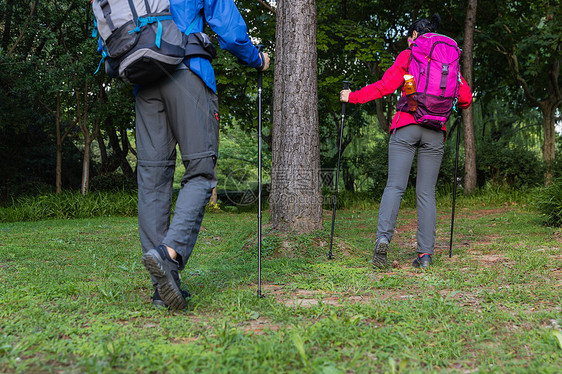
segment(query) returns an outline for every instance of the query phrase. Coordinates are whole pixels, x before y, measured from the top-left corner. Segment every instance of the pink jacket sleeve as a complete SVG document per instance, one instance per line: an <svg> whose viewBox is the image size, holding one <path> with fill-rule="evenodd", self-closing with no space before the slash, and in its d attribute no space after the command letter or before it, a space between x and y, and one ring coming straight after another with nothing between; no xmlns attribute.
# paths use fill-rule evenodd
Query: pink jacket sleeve
<svg viewBox="0 0 562 374"><path fill-rule="evenodd" d="M465 109L469 107L471 105L472 101L472 95L471 88L470 88L462 75L461 76L461 83L459 89L458 101L458 105L461 109Z"/></svg>
<svg viewBox="0 0 562 374"><path fill-rule="evenodd" d="M396 91L404 81L403 77L407 72L408 61L411 53L412 52L408 49L401 52L396 59L394 63L384 74L380 80L365 87L357 91L351 92L349 98L349 102L362 104L372 100L379 99Z"/></svg>

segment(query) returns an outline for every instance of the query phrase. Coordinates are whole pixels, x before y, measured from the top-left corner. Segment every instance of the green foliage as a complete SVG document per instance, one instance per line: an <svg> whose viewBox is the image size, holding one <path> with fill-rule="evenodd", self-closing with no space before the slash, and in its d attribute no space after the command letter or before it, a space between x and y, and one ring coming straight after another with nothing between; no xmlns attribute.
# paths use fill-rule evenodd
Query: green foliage
<svg viewBox="0 0 562 374"><path fill-rule="evenodd" d="M353 161L354 166L357 168L359 175L367 175L369 179L364 185L364 189L370 193L376 198L380 199L385 188L388 175L388 137L386 136L373 144L371 144L368 150L357 155Z"/></svg>
<svg viewBox="0 0 562 374"><path fill-rule="evenodd" d="M70 126L71 130L65 140L63 154L63 188L76 189L79 184L82 135L75 124L84 104L88 104L88 124L100 123L103 137L107 137L111 129L132 129L134 125L134 104L131 85L107 80L103 72L93 76L99 61L96 40L90 37L93 23L89 2L76 0L39 1L30 18L32 0L19 1L0 1L0 66L0 159L4 160L0 169L0 200L17 199L19 187L30 182L54 184L55 141L54 118L60 94L63 131ZM534 169L529 176L514 172L520 166L508 164L507 154L489 156L492 146L482 143L480 136L504 142L501 146L535 165L530 157L542 144L540 113L536 108L529 109L526 99L509 68L506 52L514 51L518 57L521 76L531 83L530 90L539 99L546 98L549 84L555 84L548 76L549 63L560 58L560 4L547 0L531 2L482 2L478 7L474 76L475 107L482 111L476 120L477 149L484 165L479 172L480 185L484 186L491 177L493 182L524 186L536 181ZM334 169L337 161L337 142L341 110L338 94L344 79L351 81L353 91L378 80L406 45L405 31L413 20L440 11L443 21L439 31L461 42L467 2L368 0L319 0L317 25L318 71L321 164L323 169ZM219 187L226 185L231 171L247 169L250 174L242 181L250 186L256 170L256 150L255 133L257 126L255 70L238 65L234 57L221 49L214 63L216 74L221 117L221 147L218 165ZM376 104L347 105L341 185L339 190L370 191L375 198L381 195L386 179L385 127L395 111L396 95L390 95ZM237 5L245 19L254 42L263 44L272 57L272 69L264 74L263 113L265 133L270 135L273 76L275 65L275 13L258 1L236 0ZM437 190L445 189L452 179L453 155L447 144ZM508 170L490 171L487 166L498 160ZM269 150L265 149L265 170L269 169ZM215 34L208 29L214 43L219 44ZM80 94L85 101L78 104L76 93ZM409 185L416 180L413 171ZM241 140L241 131L249 136ZM228 142L232 138L237 145Z"/></svg>
<svg viewBox="0 0 562 374"><path fill-rule="evenodd" d="M522 206L529 206L533 205L534 199L538 191L538 187L532 188L524 188L516 189L503 186L495 186L487 183L487 185L476 189L474 193L466 196L462 192L462 186L458 186L456 203L457 207L474 206L492 207L501 206L505 207L521 205ZM437 193L437 205L441 207L452 207L452 186L451 185Z"/></svg>
<svg viewBox="0 0 562 374"><path fill-rule="evenodd" d="M219 189L232 190L240 190L243 188L254 188L258 180L258 143L257 130L247 133L237 128L233 128L226 131L221 132L219 141L220 149L219 161L217 163L217 176ZM263 183L269 183L269 173L271 169L271 151L265 141L262 146L262 155Z"/></svg>
<svg viewBox="0 0 562 374"><path fill-rule="evenodd" d="M99 216L135 216L137 213L137 196L136 192L120 192L108 193L96 192L84 196L77 192L65 191L59 195L53 194L34 196L27 196L17 199L12 206L0 208L0 221L5 222L30 221L34 221L52 218L57 219L80 218L87 218Z"/></svg>
<svg viewBox="0 0 562 374"><path fill-rule="evenodd" d="M547 78L553 62L557 61L560 57L562 52L560 48L561 38L561 25L557 20L561 15L562 6L558 3L547 0L540 1L504 2L486 2L479 4L478 11L480 15L478 29L482 31L475 34L475 41L476 77L481 86L485 101L491 96L502 97L505 93L505 89L510 90L512 97L520 88L520 82L516 81L513 62L510 56L511 52L517 59L518 74L527 81L530 94L536 98L541 99L549 97L548 86L556 83Z"/></svg>
<svg viewBox="0 0 562 374"><path fill-rule="evenodd" d="M54 132L49 134L48 128L42 127L45 123L30 124L22 133L17 128L5 127L0 127L0 137L2 141L0 145L0 157L3 161L0 170L0 205L26 194L35 194L39 192L44 192L47 188L42 188L38 191L32 186L51 185L50 190L54 190L56 154L54 145L51 140ZM81 168L81 153L73 143L67 139L63 144L62 148L64 156L62 162L63 171L62 182L66 188L78 188L80 179ZM11 147L17 145L17 152Z"/></svg>
<svg viewBox="0 0 562 374"><path fill-rule="evenodd" d="M136 181L132 180L121 173L109 173L95 176L90 182L90 191L93 192L128 191L135 190L137 186Z"/></svg>
<svg viewBox="0 0 562 374"><path fill-rule="evenodd" d="M232 54L219 48L216 34L210 29L206 29L217 47L218 54L213 63L217 84L217 93L219 97L219 110L221 117L221 131L233 128L239 128L249 133L254 133L257 126L257 108L256 104L257 92L257 77L255 69L240 65ZM275 53L275 14L258 2L249 0L237 0L236 3L247 25L251 37L255 45L260 44L264 46L264 51L268 53L272 59L270 69L263 74L263 87L262 98L263 106L262 111L264 129L268 129L271 124L271 106L273 90L273 73Z"/></svg>
<svg viewBox="0 0 562 374"><path fill-rule="evenodd" d="M380 198L378 198L369 192L352 192L343 190L338 192L337 203L336 209L375 209L380 204ZM333 201L334 191L327 189L323 191L324 200L323 209L333 210Z"/></svg>
<svg viewBox="0 0 562 374"><path fill-rule="evenodd" d="M544 170L543 165L536 153L527 149L508 145L506 146L500 142L495 142L487 139L481 142L477 155L478 178L481 186L486 181L498 186L505 185L516 188L537 186L544 183Z"/></svg>
<svg viewBox="0 0 562 374"><path fill-rule="evenodd" d="M537 195L535 203L538 210L544 215L547 224L562 227L562 178L559 177L552 182L549 186L543 188Z"/></svg>

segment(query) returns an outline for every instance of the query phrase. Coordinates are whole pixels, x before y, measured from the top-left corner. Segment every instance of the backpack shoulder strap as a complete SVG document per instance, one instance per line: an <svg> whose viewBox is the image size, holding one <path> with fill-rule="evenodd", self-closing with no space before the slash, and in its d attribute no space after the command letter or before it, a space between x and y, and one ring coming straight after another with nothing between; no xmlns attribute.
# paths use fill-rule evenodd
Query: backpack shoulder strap
<svg viewBox="0 0 562 374"><path fill-rule="evenodd" d="M100 1L100 7L102 11L107 23L110 28L111 32L114 32L117 28L114 24L111 17L111 11L112 13L111 7L109 3L109 0L104 0Z"/></svg>
<svg viewBox="0 0 562 374"><path fill-rule="evenodd" d="M410 50L410 54L408 59L407 68L406 66L406 71L409 75L409 70L410 66L413 56L413 54L412 47L410 47L406 48Z"/></svg>
<svg viewBox="0 0 562 374"><path fill-rule="evenodd" d="M203 8L196 16L189 26L187 28L185 32L186 35L189 35L192 31L196 25L203 15Z"/></svg>

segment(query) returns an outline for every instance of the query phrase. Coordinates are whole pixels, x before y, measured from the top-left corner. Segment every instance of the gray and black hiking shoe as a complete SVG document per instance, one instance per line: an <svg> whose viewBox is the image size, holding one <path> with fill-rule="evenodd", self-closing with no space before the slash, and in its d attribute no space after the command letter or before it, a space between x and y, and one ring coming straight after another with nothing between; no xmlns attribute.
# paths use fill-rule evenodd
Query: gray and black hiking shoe
<svg viewBox="0 0 562 374"><path fill-rule="evenodd" d="M382 236L376 243L372 259L372 263L373 267L378 268L383 268L387 266L387 254L389 247L389 243L387 239Z"/></svg>
<svg viewBox="0 0 562 374"><path fill-rule="evenodd" d="M413 262L412 265L417 268L426 269L430 267L431 265L431 254L425 253L419 253L417 257Z"/></svg>
<svg viewBox="0 0 562 374"><path fill-rule="evenodd" d="M168 306L162 299L159 294L157 289L156 289L152 297L152 303L154 307L158 309L161 308L168 308ZM186 290L181 289L181 292L183 296L186 300L189 300L191 296L189 292Z"/></svg>
<svg viewBox="0 0 562 374"><path fill-rule="evenodd" d="M151 275L157 279L157 290L159 295L165 304L171 309L182 309L186 308L187 304L186 300L179 286L179 263L170 257L165 246L161 245L145 253L142 257L142 263Z"/></svg>

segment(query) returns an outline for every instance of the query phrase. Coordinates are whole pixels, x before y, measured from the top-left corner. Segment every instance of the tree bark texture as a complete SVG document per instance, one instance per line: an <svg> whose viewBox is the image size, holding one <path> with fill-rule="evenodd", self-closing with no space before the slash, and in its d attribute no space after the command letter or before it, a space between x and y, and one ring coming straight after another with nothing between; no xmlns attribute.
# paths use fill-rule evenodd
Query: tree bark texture
<svg viewBox="0 0 562 374"><path fill-rule="evenodd" d="M270 216L274 229L286 232L291 231L302 233L320 229L322 225L322 202L321 189L317 83L316 11L315 0L282 0L277 2L276 47L276 57L274 79L272 162L270 205Z"/></svg>
<svg viewBox="0 0 562 374"><path fill-rule="evenodd" d="M56 194L58 195L62 193L62 152L64 136L61 132L61 114L60 116L61 108L61 95L60 90L57 94L57 103L55 117L56 139L56 169L55 174Z"/></svg>
<svg viewBox="0 0 562 374"><path fill-rule="evenodd" d="M107 148L105 144L103 135L100 130L96 139L99 147L101 161L100 174L103 174L111 172L116 169L115 168L111 169L111 162L110 157L109 157L107 152ZM107 124L107 119L106 122Z"/></svg>
<svg viewBox="0 0 562 374"><path fill-rule="evenodd" d="M89 191L90 171L91 149L91 141L89 133L84 133L84 153L82 167L82 172L81 191L82 195L86 195Z"/></svg>
<svg viewBox="0 0 562 374"><path fill-rule="evenodd" d="M464 191L467 195L474 192L477 184L476 153L473 105L462 111L464 135L465 155L465 168ZM466 14L463 49L463 75L471 89L473 85L473 55L474 31L476 22L477 0L468 0L468 5Z"/></svg>
<svg viewBox="0 0 562 374"><path fill-rule="evenodd" d="M543 153L543 159L545 163L545 185L548 185L552 183L554 176L554 171L553 169L555 157L555 114L557 107L553 102L544 102L538 107L541 109L543 116L543 123L544 141L542 149Z"/></svg>

